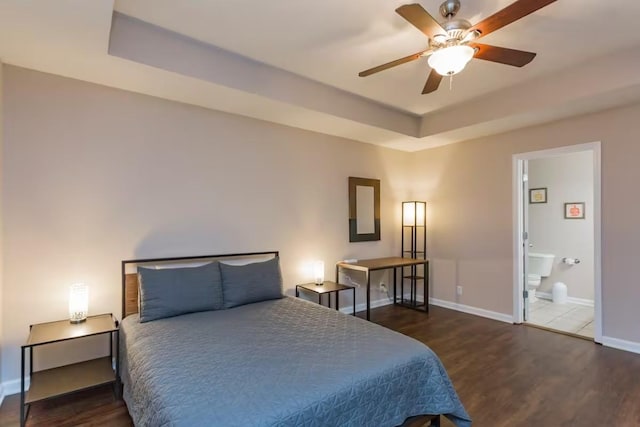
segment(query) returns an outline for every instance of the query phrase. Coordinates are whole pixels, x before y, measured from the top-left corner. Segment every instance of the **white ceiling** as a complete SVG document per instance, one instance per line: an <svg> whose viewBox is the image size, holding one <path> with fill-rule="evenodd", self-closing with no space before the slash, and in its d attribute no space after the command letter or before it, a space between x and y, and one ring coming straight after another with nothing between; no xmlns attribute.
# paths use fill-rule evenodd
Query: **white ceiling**
<svg viewBox="0 0 640 427"><path fill-rule="evenodd" d="M453 91L449 91L444 83L438 92L428 95L420 95L429 70L426 58L365 78L358 77L357 72L426 49L427 38L394 11L398 7L414 0L327 0L314 2L295 0L256 1L252 0L187 1L177 10L175 0L116 0L116 10L123 13L245 56L416 114L424 114L480 95L501 88L605 54L613 48L618 49L640 43L640 32L634 30L640 17L640 0L560 0L484 38L481 42L539 53L529 66L520 69L479 60L473 61L464 72L454 77ZM463 6L457 17L465 18L474 24L510 4L515 0L461 0ZM437 10L442 0L421 0L420 4L437 19L441 18ZM597 31L611 21L615 15L615 28Z"/></svg>
<svg viewBox="0 0 640 427"><path fill-rule="evenodd" d="M6 63L320 132L411 151L503 131L640 99L640 76L636 76L640 63L640 34L635 27L640 14L639 0L560 0L482 39L483 43L537 52L534 62L520 69L474 59L461 74L455 76L451 92L445 80L437 93L420 95L428 72L425 58L362 79L357 72L424 49L427 38L393 11L408 0L327 0L316 2L285 0L212 0L98 0L3 0L0 4L0 58ZM459 16L475 23L509 4L512 0L463 0ZM233 81L200 66L199 56L209 56L230 70L242 63L254 73L237 73ZM123 32L111 23L114 10L145 22L123 24ZM421 0L420 4L436 17L440 0ZM192 46L188 69L178 65ZM180 43L180 50L167 51L165 41ZM133 32L161 37L126 39ZM272 87L257 86L255 82L267 77ZM174 32L156 33L147 23ZM296 93L286 93L285 82L290 82Z"/></svg>

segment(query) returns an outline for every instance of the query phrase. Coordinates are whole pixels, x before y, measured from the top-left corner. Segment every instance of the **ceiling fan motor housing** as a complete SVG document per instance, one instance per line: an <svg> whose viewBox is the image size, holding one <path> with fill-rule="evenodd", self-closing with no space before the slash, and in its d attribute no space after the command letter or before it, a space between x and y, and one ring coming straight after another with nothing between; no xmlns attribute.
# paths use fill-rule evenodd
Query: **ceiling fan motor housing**
<svg viewBox="0 0 640 427"><path fill-rule="evenodd" d="M470 22L466 20L462 19L454 19L441 23L442 27L446 30L449 39L454 39L461 40L472 26Z"/></svg>
<svg viewBox="0 0 640 427"><path fill-rule="evenodd" d="M459 0L447 0L441 4L439 10L442 16L446 18L451 18L455 16L460 9L461 5Z"/></svg>
<svg viewBox="0 0 640 427"><path fill-rule="evenodd" d="M438 35L433 38L434 47L441 47L455 45L459 44L465 37L468 31L472 26L470 22L464 19L454 19L460 9L461 5L459 0L447 0L441 4L439 10L442 16L447 19L439 24L448 34L442 36Z"/></svg>

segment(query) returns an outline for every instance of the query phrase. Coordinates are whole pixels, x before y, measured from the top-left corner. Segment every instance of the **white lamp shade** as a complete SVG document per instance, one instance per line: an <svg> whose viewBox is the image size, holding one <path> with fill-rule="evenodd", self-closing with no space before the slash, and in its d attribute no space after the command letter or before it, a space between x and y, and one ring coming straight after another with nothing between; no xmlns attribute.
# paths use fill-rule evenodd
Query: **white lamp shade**
<svg viewBox="0 0 640 427"><path fill-rule="evenodd" d="M88 313L88 286L83 283L79 283L75 284L72 284L69 289L69 318L72 323L78 323L86 320Z"/></svg>
<svg viewBox="0 0 640 427"><path fill-rule="evenodd" d="M315 261L313 265L313 271L314 279L315 283L319 285L324 283L324 277L325 267L324 262L319 260L320 261Z"/></svg>
<svg viewBox="0 0 640 427"><path fill-rule="evenodd" d="M403 225L408 226L425 226L425 208L426 204L422 202L403 202Z"/></svg>
<svg viewBox="0 0 640 427"><path fill-rule="evenodd" d="M429 56L428 63L431 68L435 69L437 73L446 76L456 74L463 70L466 65L472 58L475 52L475 50L469 46L463 45L458 45L445 48L438 50Z"/></svg>

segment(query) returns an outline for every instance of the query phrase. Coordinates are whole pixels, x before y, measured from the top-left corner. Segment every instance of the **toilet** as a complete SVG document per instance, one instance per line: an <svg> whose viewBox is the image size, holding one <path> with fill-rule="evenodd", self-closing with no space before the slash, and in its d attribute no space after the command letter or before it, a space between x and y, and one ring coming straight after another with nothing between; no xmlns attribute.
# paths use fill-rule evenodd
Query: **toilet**
<svg viewBox="0 0 640 427"><path fill-rule="evenodd" d="M530 304L538 300L536 296L536 291L539 287L542 279L549 276L551 272L555 255L549 254L529 252L528 257L528 284L527 288L529 292L528 296Z"/></svg>

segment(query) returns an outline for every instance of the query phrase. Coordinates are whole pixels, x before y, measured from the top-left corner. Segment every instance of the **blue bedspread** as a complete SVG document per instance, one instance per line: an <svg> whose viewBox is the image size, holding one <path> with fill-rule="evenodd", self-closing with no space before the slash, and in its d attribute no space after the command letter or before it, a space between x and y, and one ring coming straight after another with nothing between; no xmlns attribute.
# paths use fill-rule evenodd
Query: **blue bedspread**
<svg viewBox="0 0 640 427"><path fill-rule="evenodd" d="M195 313L141 324L137 315L128 316L121 324L121 373L124 384L124 397L136 426L397 426L410 416L422 414L445 414L459 426L471 426L469 419L440 361L430 349L418 341L380 326L309 302L288 297L224 310Z"/></svg>

